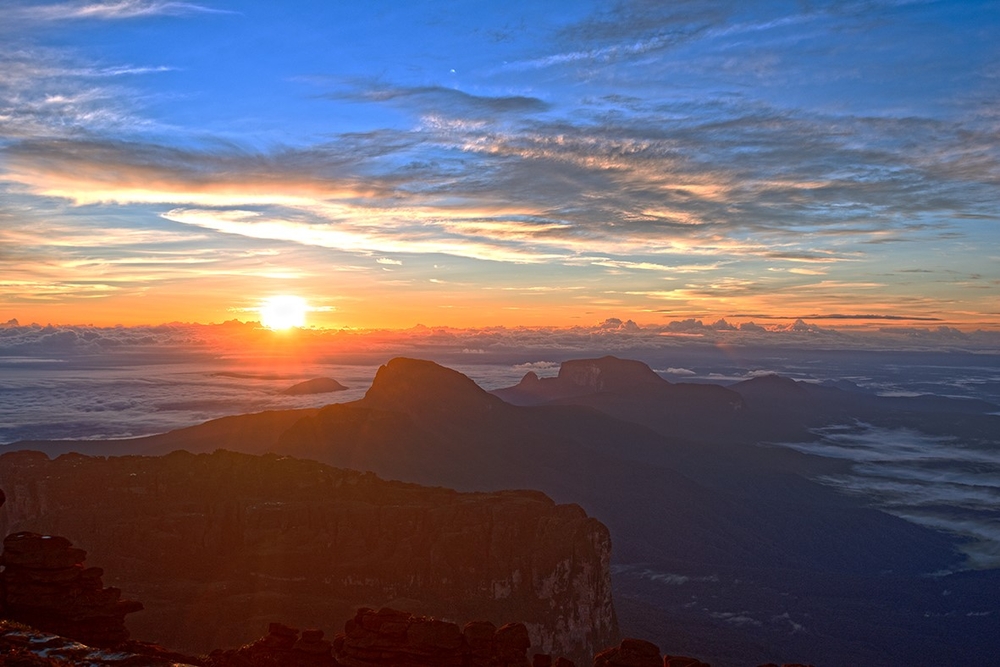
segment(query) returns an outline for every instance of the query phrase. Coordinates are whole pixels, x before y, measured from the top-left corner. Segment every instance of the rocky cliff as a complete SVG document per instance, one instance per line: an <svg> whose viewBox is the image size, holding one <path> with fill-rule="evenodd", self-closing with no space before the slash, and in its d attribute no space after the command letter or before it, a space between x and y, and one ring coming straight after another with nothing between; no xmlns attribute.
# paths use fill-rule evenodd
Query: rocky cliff
<svg viewBox="0 0 1000 667"><path fill-rule="evenodd" d="M9 499L0 514L1 533L25 530L66 536L114 574L113 585L144 601L147 610L128 621L135 635L192 653L249 642L275 617L300 626L330 627L360 606L393 606L447 618L478 618L500 623L512 618L523 620L536 651L583 657L614 640L617 630L609 581L610 542L607 529L575 505L557 505L542 493L523 491L467 493L382 480L371 474L333 468L313 462L269 455L260 457L220 451L199 456L180 452L161 457L117 457L105 459L66 454L52 461L40 453L16 452L0 455L0 481Z"/></svg>
<svg viewBox="0 0 1000 667"><path fill-rule="evenodd" d="M121 599L121 591L115 588L104 588L102 581L103 569L95 567L84 567L85 552L72 546L71 542L63 537L24 532L9 534L3 541L3 550L0 560L3 570L0 574L0 611L4 617L77 640L92 646L105 647L115 646L127 640L129 635L124 623L125 615L142 610L143 606L139 601Z"/></svg>

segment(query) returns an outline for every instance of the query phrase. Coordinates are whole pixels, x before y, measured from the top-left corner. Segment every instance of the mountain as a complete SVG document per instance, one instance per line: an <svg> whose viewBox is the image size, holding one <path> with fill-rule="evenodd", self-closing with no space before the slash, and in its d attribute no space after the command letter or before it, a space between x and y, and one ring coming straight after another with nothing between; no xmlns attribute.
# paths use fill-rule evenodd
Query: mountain
<svg viewBox="0 0 1000 667"><path fill-rule="evenodd" d="M348 388L332 378L323 377L303 381L291 386L281 392L286 395L306 395L322 393L329 393L346 390Z"/></svg>
<svg viewBox="0 0 1000 667"><path fill-rule="evenodd" d="M662 643L683 646L722 665L794 655L832 664L901 665L907 655L948 661L1000 646L981 627L990 603L983 596L993 583L988 572L949 575L946 585L928 574L959 570L962 561L954 538L891 516L812 480L846 473L849 464L763 444L776 437L814 438L809 429L858 414L889 423L913 418L954 424L955 414L969 424L989 428L974 408L961 401L909 401L763 376L731 387L668 383L641 363L607 357L566 363L558 378L522 380L517 406L500 399L515 392L485 392L466 376L428 361L398 358L381 367L364 399L314 410L234 417L224 428L218 421L124 444L140 454L175 450L210 451L221 444L251 453L276 452L375 473L383 477L465 490L540 489L558 502L577 503L608 526L615 545L613 576L620 617L629 634L661 638ZM70 447L99 452L107 443L39 444L35 447ZM251 425L257 420L270 427L258 434ZM953 656L942 647L964 646Z"/></svg>
<svg viewBox="0 0 1000 667"><path fill-rule="evenodd" d="M653 426L662 433L675 437L711 439L730 432L732 423L739 417L744 406L740 395L718 385L671 383L663 379L642 362L606 356L598 359L585 359L562 362L557 377L540 379L534 372L528 372L517 385L490 392L511 404L524 406L550 404L580 405L590 407L626 420Z"/></svg>
<svg viewBox="0 0 1000 667"><path fill-rule="evenodd" d="M133 635L193 654L250 641L275 617L299 625L332 627L360 606L392 604L450 618L521 619L539 651L586 657L616 639L617 628L611 593L609 566L611 545L607 528L576 505L559 505L535 490L468 493L382 480L373 475L275 455L262 457L219 451L212 454L173 453L167 456L94 458L70 453L53 460L36 452L13 452L0 455L0 482L9 499L0 516L0 532L27 531L65 536L106 568L116 587L142 600L147 610L128 619Z"/></svg>

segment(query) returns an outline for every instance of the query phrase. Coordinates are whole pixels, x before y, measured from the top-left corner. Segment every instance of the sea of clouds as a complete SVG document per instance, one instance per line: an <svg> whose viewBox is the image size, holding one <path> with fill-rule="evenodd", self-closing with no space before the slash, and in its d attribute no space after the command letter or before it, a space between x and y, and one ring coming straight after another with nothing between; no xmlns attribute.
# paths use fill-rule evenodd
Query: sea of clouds
<svg viewBox="0 0 1000 667"><path fill-rule="evenodd" d="M159 433L227 415L273 409L311 407L361 398L381 364L396 355L432 359L467 374L487 390L513 385L529 370L541 376L555 375L562 360L610 354L643 360L669 381L730 383L773 372L806 381L846 380L885 395L914 395L922 393L980 398L1000 403L1000 354L1000 336L985 331L972 334L933 329L844 333L807 324L741 330L721 322L707 325L693 319L649 328L613 319L591 327L450 329L419 326L401 331L301 330L281 335L252 323L229 322L219 325L171 324L142 327L46 326L9 322L0 328L0 445L26 439L121 438ZM281 392L297 382L326 375L348 386L345 392L289 397Z"/></svg>
<svg viewBox="0 0 1000 667"><path fill-rule="evenodd" d="M1000 417L998 417L997 440L992 442L973 442L950 436L932 436L909 428L886 428L860 422L817 429L818 441L804 443L783 443L787 447L809 453L853 462L847 474L822 477L820 481L867 498L889 513L926 526L959 535L966 540L962 547L971 568L1000 568Z"/></svg>
<svg viewBox="0 0 1000 667"><path fill-rule="evenodd" d="M159 433L228 415L276 409L315 407L362 398L381 364L396 355L432 359L469 376L487 391L516 384L529 370L543 377L557 374L561 360L609 355L642 360L671 382L711 382L725 385L772 372L808 382L847 380L877 394L895 396L929 394L986 400L1000 406L1000 336L987 332L968 334L945 329L840 332L803 323L783 327L738 329L725 325L687 321L642 328L629 321L610 320L594 326L559 329L519 328L460 329L419 327L403 331L304 330L281 334L238 321L217 325L172 324L144 327L0 325L0 446L24 440L126 438ZM852 462L849 474L819 480L864 497L897 516L964 536L971 566L1000 567L1000 415L997 442L969 443L910 430L851 423L818 431L815 442L783 445ZM349 388L343 392L299 396L282 394L291 385L316 377L332 377Z"/></svg>

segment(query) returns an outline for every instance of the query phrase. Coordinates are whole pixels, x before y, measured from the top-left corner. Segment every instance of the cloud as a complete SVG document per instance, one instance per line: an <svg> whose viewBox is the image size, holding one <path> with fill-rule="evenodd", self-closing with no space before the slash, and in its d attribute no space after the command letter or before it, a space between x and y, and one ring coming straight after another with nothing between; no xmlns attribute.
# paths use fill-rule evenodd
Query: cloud
<svg viewBox="0 0 1000 667"><path fill-rule="evenodd" d="M550 105L537 97L517 95L475 95L458 89L441 86L395 86L374 83L348 91L329 94L330 99L383 103L389 103L406 108L412 108L422 115L430 116L439 115L468 119L490 118L512 114L518 115L540 113L550 109Z"/></svg>
<svg viewBox="0 0 1000 667"><path fill-rule="evenodd" d="M527 245L520 239L510 243L502 233L483 238L465 237L448 231L456 224L461 227L463 223L437 219L423 221L410 219L404 222L392 213L381 219L371 216L359 223L342 218L336 222L302 219L300 215L289 218L267 216L255 211L196 209L174 209L162 215L166 220L239 236L328 248L357 253L386 252L419 254L436 253L483 260L522 263L536 263L559 258L559 248L546 254L544 245ZM433 225L439 230L427 229Z"/></svg>
<svg viewBox="0 0 1000 667"><path fill-rule="evenodd" d="M802 324L769 328L745 324L736 331L720 331L694 320L642 326L619 321L618 326L608 326L608 322L569 327L516 327L460 328L419 326L406 330L375 330L303 329L280 335L255 323L229 322L213 325L175 323L153 326L116 327L19 325L11 321L0 326L0 365L27 368L32 364L58 364L62 371L93 367L94 362L124 368L186 363L212 368L223 360L225 370L247 371L241 359L278 360L284 355L293 355L296 369L313 364L324 368L342 364L375 367L394 356L417 356L455 365L476 378L476 370L464 364L498 364L498 374L487 382L489 389L517 383L528 370L549 376L557 369L558 361L524 362L544 354L551 359L585 358L610 354L625 358L653 360L718 354L720 349L731 351L745 348L751 356L765 350L815 350L818 343L826 350L942 351L947 350L992 352L1000 345L998 332L958 332L930 329L915 333L839 331ZM681 378L693 375L691 369L669 367L666 374ZM192 374L171 373L167 384ZM736 370L730 381L745 379L746 371ZM228 413L254 410L226 405ZM362 393L366 383L347 383ZM211 417L191 418L190 424ZM954 393L954 388L946 387L940 391Z"/></svg>
<svg viewBox="0 0 1000 667"><path fill-rule="evenodd" d="M669 49L694 40L715 25L722 23L736 8L736 3L722 1L676 2L666 3L641 0L610 3L602 6L601 10L586 18L563 28L556 37L555 45L564 50L539 57L516 61L505 65L504 70L536 69L572 65L591 67L596 63L614 63Z"/></svg>
<svg viewBox="0 0 1000 667"><path fill-rule="evenodd" d="M986 180L935 181L907 155L854 147L868 120L784 114L758 105L748 108L680 104L664 119L663 111L585 122L526 120L478 129L428 126L338 136L327 144L262 151L233 147L174 148L150 142L64 139L24 141L6 147L6 178L39 195L67 198L75 203L160 203L178 206L227 208L272 207L262 217L286 217L280 207L325 226L316 236L301 228L289 234L267 236L335 248L335 227L348 218L416 242L418 252L438 252L505 261L562 261L591 252L609 268L659 271L655 255L698 255L731 260L753 257L804 264L835 265L868 257L860 242L893 231L912 234L913 217L982 211L993 202L980 187ZM897 127L880 118L871 122L886 133L933 131L937 141L971 142L965 129L913 125L901 118ZM396 251L388 235L371 234L379 243L346 244L344 248L378 252ZM431 87L399 96L445 98L453 94ZM456 239L475 247L502 246L504 251L457 252ZM261 239L261 225L243 227L248 236ZM641 261L626 256L639 253L648 256ZM496 106L484 97L473 103Z"/></svg>
<svg viewBox="0 0 1000 667"><path fill-rule="evenodd" d="M513 369L519 372L538 371L549 371L558 370L561 364L557 362L545 361L539 361L537 362L529 362L513 365Z"/></svg>
<svg viewBox="0 0 1000 667"><path fill-rule="evenodd" d="M962 548L976 567L995 567L1000 557L1000 533L994 521L980 515L995 508L997 491L994 471L1000 466L1000 456L988 448L956 447L954 437L938 437L903 428L891 429L862 424L832 426L815 431L820 438L810 443L781 443L786 447L831 458L844 459L853 463L846 473L824 477L820 481L868 497L887 512L918 523L971 538ZM957 513L959 508L971 511Z"/></svg>
<svg viewBox="0 0 1000 667"><path fill-rule="evenodd" d="M914 315L884 314L806 314L797 319L842 320L884 320L907 321L941 321L940 318ZM735 314L730 317L743 318L747 317L757 319L789 319L786 317L778 317L773 315L761 314L758 313L754 314Z"/></svg>
<svg viewBox="0 0 1000 667"><path fill-rule="evenodd" d="M12 7L5 8L5 19L14 22L46 22L80 20L120 20L156 16L179 16L191 14L231 14L235 12L217 9L193 3L157 0L120 0L116 2L90 2L84 1L37 4L16 4Z"/></svg>
<svg viewBox="0 0 1000 667"><path fill-rule="evenodd" d="M788 252L777 251L765 253L765 257L771 259L775 259L794 262L815 263L830 263L840 261L844 258L838 257L833 252Z"/></svg>

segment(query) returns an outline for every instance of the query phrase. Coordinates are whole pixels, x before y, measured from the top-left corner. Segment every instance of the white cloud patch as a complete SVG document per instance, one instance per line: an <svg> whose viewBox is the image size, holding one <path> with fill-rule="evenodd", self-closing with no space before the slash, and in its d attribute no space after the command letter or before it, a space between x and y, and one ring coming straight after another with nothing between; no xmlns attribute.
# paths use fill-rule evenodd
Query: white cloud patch
<svg viewBox="0 0 1000 667"><path fill-rule="evenodd" d="M234 12L192 3L156 0L120 0L116 2L63 2L39 4L23 4L5 9L5 17L12 22L47 22L81 20L118 20L133 19L154 16L179 16L189 14L230 14Z"/></svg>

